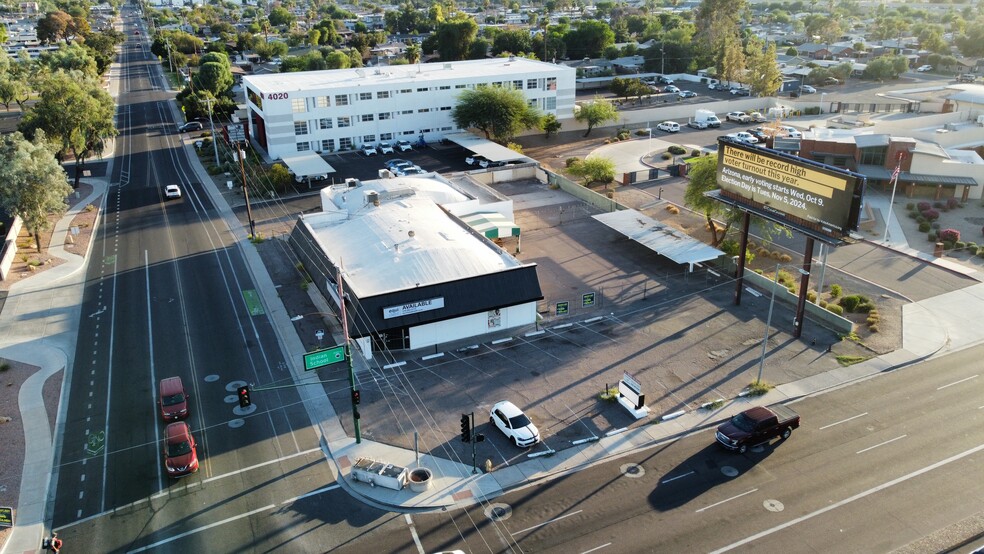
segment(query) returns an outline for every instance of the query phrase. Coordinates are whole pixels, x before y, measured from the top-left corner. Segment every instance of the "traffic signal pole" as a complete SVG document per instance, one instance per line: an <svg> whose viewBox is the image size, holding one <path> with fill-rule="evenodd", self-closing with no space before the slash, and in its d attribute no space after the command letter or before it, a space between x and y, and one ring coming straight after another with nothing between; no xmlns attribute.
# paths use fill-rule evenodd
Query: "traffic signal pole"
<svg viewBox="0 0 984 554"><path fill-rule="evenodd" d="M341 267L339 267L337 275L338 291L345 349L345 355L347 360L349 372L349 380L351 395L354 431L356 444L361 444L360 414L358 410L358 404L360 400L360 396L356 388L355 376L350 342L347 325L347 320L345 296L343 288L343 280Z"/></svg>

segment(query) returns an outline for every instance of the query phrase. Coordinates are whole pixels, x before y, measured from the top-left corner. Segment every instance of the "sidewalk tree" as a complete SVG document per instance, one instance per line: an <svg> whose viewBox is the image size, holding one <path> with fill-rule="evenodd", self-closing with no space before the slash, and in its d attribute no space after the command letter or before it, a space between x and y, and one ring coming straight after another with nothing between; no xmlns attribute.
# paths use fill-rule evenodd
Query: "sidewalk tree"
<svg viewBox="0 0 984 554"><path fill-rule="evenodd" d="M546 133L546 138L551 138L551 136L556 134L562 128L562 124L554 114L546 114L542 122L542 128Z"/></svg>
<svg viewBox="0 0 984 554"><path fill-rule="evenodd" d="M615 107L609 102L597 98L594 100L580 105L580 109L575 111L575 119L580 122L586 122L588 126L586 131L583 137L587 137L594 127L608 121L616 121L618 118L618 113Z"/></svg>
<svg viewBox="0 0 984 554"><path fill-rule="evenodd" d="M41 130L56 144L60 145L59 154L71 152L76 162L75 187L79 184L82 168L90 155L102 153L106 140L119 134L114 124L115 105L113 99L102 87L98 80L87 78L77 72L67 73L59 71L44 79L39 100L25 115L19 126L26 136L33 138L37 130Z"/></svg>
<svg viewBox="0 0 984 554"><path fill-rule="evenodd" d="M234 83L230 67L220 62L212 61L200 64L199 71L194 74L193 79L196 90L206 90L212 93L216 97L225 95L230 90ZM216 53L211 53L207 55L216 55Z"/></svg>
<svg viewBox="0 0 984 554"><path fill-rule="evenodd" d="M64 214L68 207L64 199L73 191L67 183L65 171L58 162L46 141L44 131L37 131L34 142L28 141L20 132L0 136L0 204L8 214L19 216L34 238L37 251L41 252L40 234L52 227L48 217L51 213Z"/></svg>
<svg viewBox="0 0 984 554"><path fill-rule="evenodd" d="M56 50L45 51L38 57L38 63L52 72L60 70L67 71L79 71L87 77L97 77L99 74L97 61L91 51L76 43L63 44Z"/></svg>
<svg viewBox="0 0 984 554"><path fill-rule="evenodd" d="M452 111L452 117L456 125L460 128L474 127L482 131L488 139L505 144L521 131L533 128L539 128L543 117L536 109L529 106L523 93L518 90L495 87L484 86L474 89L465 89L459 94L457 104Z"/></svg>
<svg viewBox="0 0 984 554"><path fill-rule="evenodd" d="M615 167L614 163L611 159L596 156L577 161L566 168L571 175L584 179L584 185L587 186L596 182L607 184L613 181L615 177Z"/></svg>

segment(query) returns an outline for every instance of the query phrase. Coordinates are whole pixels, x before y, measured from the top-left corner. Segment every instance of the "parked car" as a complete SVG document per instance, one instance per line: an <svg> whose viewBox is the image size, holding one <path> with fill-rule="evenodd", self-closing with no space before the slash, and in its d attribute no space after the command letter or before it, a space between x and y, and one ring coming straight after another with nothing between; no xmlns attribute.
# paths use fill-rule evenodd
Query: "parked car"
<svg viewBox="0 0 984 554"><path fill-rule="evenodd" d="M729 90L730 94L738 96L750 96L750 90L745 88L739 87L734 87Z"/></svg>
<svg viewBox="0 0 984 554"><path fill-rule="evenodd" d="M680 89L674 85L669 85L664 88L664 92L667 93L676 93L680 92Z"/></svg>
<svg viewBox="0 0 984 554"><path fill-rule="evenodd" d="M378 152L375 146L370 144L364 144L361 150L366 157L371 156L378 155Z"/></svg>
<svg viewBox="0 0 984 554"><path fill-rule="evenodd" d="M191 474L198 471L199 467L196 445L189 426L185 421L168 424L165 430L165 436L163 442L164 463L168 476L175 478Z"/></svg>
<svg viewBox="0 0 984 554"><path fill-rule="evenodd" d="M933 70L933 66L931 65L922 65L915 70L918 72L928 72Z"/></svg>
<svg viewBox="0 0 984 554"><path fill-rule="evenodd" d="M687 126L696 129L702 130L708 128L708 125L706 121L691 119L687 124Z"/></svg>
<svg viewBox="0 0 984 554"><path fill-rule="evenodd" d="M402 167L409 167L415 165L408 160L396 158L389 160L385 163L386 168L392 171L394 171Z"/></svg>
<svg viewBox="0 0 984 554"><path fill-rule="evenodd" d="M695 92L687 90L683 90L678 92L678 96L681 98L692 98L698 96Z"/></svg>
<svg viewBox="0 0 984 554"><path fill-rule="evenodd" d="M659 130L667 132L672 132L674 133L680 131L680 126L677 122L669 121L665 121L660 123L655 127Z"/></svg>
<svg viewBox="0 0 984 554"><path fill-rule="evenodd" d="M182 194L179 186L174 184L165 186L165 197L169 199L174 198L181 198Z"/></svg>
<svg viewBox="0 0 984 554"><path fill-rule="evenodd" d="M749 132L743 132L732 133L727 135L728 137L743 143L748 144L756 144L760 141L754 135Z"/></svg>
<svg viewBox="0 0 984 554"><path fill-rule="evenodd" d="M749 409L734 416L727 422L718 427L716 438L717 442L727 449L743 454L751 447L768 441L773 438L778 436L785 440L791 435L793 429L799 428L800 422L800 416L790 408L781 404L777 404L767 407L757 407Z"/></svg>
<svg viewBox="0 0 984 554"><path fill-rule="evenodd" d="M190 121L192 122L187 122L178 127L178 132L183 132L202 131L203 127L202 123L197 121Z"/></svg>
<svg viewBox="0 0 984 554"><path fill-rule="evenodd" d="M538 430L531 420L517 407L509 401L500 401L495 403L490 411L490 422L502 432L516 447L531 447L540 441Z"/></svg>
<svg viewBox="0 0 984 554"><path fill-rule="evenodd" d="M485 159L479 161L479 166L483 168L496 167L501 167L507 164L505 161L492 161Z"/></svg>
<svg viewBox="0 0 984 554"><path fill-rule="evenodd" d="M755 111L757 112L752 112L748 114L752 121L756 123L763 123L767 121L767 119L762 113Z"/></svg>
<svg viewBox="0 0 984 554"><path fill-rule="evenodd" d="M399 171L399 176L409 176L420 175L428 173L428 172L417 166L412 166L403 169Z"/></svg>
<svg viewBox="0 0 984 554"><path fill-rule="evenodd" d="M767 132L761 127L757 127L748 131L748 132L757 139L760 143L764 143L766 140L772 136L769 132Z"/></svg>
<svg viewBox="0 0 984 554"><path fill-rule="evenodd" d="M708 89L711 90L719 90L720 86L722 85L718 82L713 81L708 84Z"/></svg>
<svg viewBox="0 0 984 554"><path fill-rule="evenodd" d="M401 152L405 152L414 150L410 142L406 140L400 140L396 142L396 148Z"/></svg>
<svg viewBox="0 0 984 554"><path fill-rule="evenodd" d="M826 85L836 85L840 84L840 80L834 77L828 77L823 80L823 84Z"/></svg>
<svg viewBox="0 0 984 554"><path fill-rule="evenodd" d="M378 149L381 154L394 154L394 147L390 143L386 142L380 142Z"/></svg>
<svg viewBox="0 0 984 554"><path fill-rule="evenodd" d="M800 92L803 94L813 94L817 92L816 88L810 85L802 85L800 88Z"/></svg>
<svg viewBox="0 0 984 554"><path fill-rule="evenodd" d="M778 129L781 134L790 138L802 138L802 133L798 130L790 126L779 126Z"/></svg>
<svg viewBox="0 0 984 554"><path fill-rule="evenodd" d="M726 120L735 122L740 123L749 123L751 120L751 116L743 112L737 111L733 111L726 114Z"/></svg>
<svg viewBox="0 0 984 554"><path fill-rule="evenodd" d="M466 164L470 166L479 165L482 160L485 160L485 158L478 155L472 154L465 158Z"/></svg>
<svg viewBox="0 0 984 554"><path fill-rule="evenodd" d="M974 83L976 79L976 75L969 73L958 75L957 80L958 83Z"/></svg>
<svg viewBox="0 0 984 554"><path fill-rule="evenodd" d="M656 82L662 84L672 85L675 81L671 78L669 78L661 75L656 78Z"/></svg>
<svg viewBox="0 0 984 554"><path fill-rule="evenodd" d="M311 181L322 181L328 179L328 174L319 174L317 175L309 175L303 176L299 175L295 175L295 182L300 183Z"/></svg>

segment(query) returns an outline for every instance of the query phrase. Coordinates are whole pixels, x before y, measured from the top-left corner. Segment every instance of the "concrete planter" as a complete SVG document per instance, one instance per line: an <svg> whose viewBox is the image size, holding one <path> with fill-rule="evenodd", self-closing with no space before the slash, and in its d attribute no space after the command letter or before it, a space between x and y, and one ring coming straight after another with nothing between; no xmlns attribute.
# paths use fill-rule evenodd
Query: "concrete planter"
<svg viewBox="0 0 984 554"><path fill-rule="evenodd" d="M433 474L428 468L418 468L410 471L408 480L409 488L414 492L424 492L431 486Z"/></svg>

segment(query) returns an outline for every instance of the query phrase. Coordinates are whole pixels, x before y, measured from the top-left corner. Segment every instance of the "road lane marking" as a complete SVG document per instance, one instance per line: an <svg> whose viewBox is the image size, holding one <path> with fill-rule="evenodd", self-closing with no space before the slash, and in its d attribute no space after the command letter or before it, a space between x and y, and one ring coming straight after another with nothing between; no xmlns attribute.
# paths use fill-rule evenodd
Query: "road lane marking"
<svg viewBox="0 0 984 554"><path fill-rule="evenodd" d="M873 449L890 443L901 439L907 437L907 435L903 435L889 440L869 447L856 452L856 454L860 454Z"/></svg>
<svg viewBox="0 0 984 554"><path fill-rule="evenodd" d="M577 510L577 511L555 518L522 530L515 532L511 533L511 537L512 536L530 531L551 523L555 522L582 512L584 510Z"/></svg>
<svg viewBox="0 0 984 554"><path fill-rule="evenodd" d="M973 448L897 478L805 515L761 532L711 552L710 554L721 554L793 526L799 523L843 506L870 495L892 487L898 484L949 464L984 450L984 443Z"/></svg>
<svg viewBox="0 0 984 554"><path fill-rule="evenodd" d="M661 481L662 485L678 479L691 475L695 473L695 471L691 471L684 474L683 474L670 478Z"/></svg>
<svg viewBox="0 0 984 554"><path fill-rule="evenodd" d="M757 488L737 495L710 505L703 508L697 509L696 512L699 513L730 501L755 492L758 490Z"/></svg>
<svg viewBox="0 0 984 554"><path fill-rule="evenodd" d="M154 339L156 338L153 332L152 321L151 286L149 272L150 267L148 250L144 249L145 277L145 282L148 337L148 358L150 373L150 389L151 393L150 404L155 404L156 370L156 366L154 362ZM162 456L155 456L156 462L158 485L159 490L164 488L163 476L164 472ZM159 425L154 425L154 435L155 445L161 444L161 439Z"/></svg>
<svg viewBox="0 0 984 554"><path fill-rule="evenodd" d="M975 375L941 386L936 389L938 391L954 385L959 384L976 378L980 375L975 373Z"/></svg>
<svg viewBox="0 0 984 554"><path fill-rule="evenodd" d="M613 544L609 542L599 546L586 551L583 551L582 554L589 554L589 553L597 551L607 547Z"/></svg>
<svg viewBox="0 0 984 554"><path fill-rule="evenodd" d="M132 554L146 551L182 538L193 535L230 522L254 515L254 514L275 508L274 503L266 506L235 516L221 520L205 526L185 532L143 547L127 551Z"/></svg>
<svg viewBox="0 0 984 554"><path fill-rule="evenodd" d="M835 422L818 428L818 430L823 430L827 428L831 427L862 417L868 415L868 412L864 412L864 413L853 416L840 421Z"/></svg>
<svg viewBox="0 0 984 554"><path fill-rule="evenodd" d="M414 542L417 547L419 554L425 554L425 550L424 550L420 541L411 517L410 514L405 514L405 519L408 525Z"/></svg>

